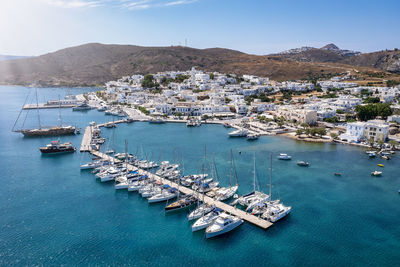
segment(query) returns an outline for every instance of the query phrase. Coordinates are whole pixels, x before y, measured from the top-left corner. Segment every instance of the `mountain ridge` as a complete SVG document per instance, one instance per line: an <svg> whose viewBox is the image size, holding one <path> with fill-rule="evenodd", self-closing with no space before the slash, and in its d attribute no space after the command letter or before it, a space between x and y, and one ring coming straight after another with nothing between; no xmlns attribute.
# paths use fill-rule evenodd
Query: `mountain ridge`
<svg viewBox="0 0 400 267"><path fill-rule="evenodd" d="M326 62L303 62L272 55L261 56L248 54L234 50L222 48L215 48L199 49L180 46L158 47L147 47L131 45L118 45L94 43L82 45L63 49L36 57L0 62L0 83L7 84L27 85L33 83L45 86L89 86L100 85L110 80L114 80L126 75L151 73L174 70L187 70L194 66L206 71L216 71L224 73L245 74L250 74L269 77L278 80L292 80L306 78L311 76L328 75L333 75L355 69L352 65L342 63ZM360 71L378 71L372 67L359 66ZM332 53L331 51L318 49L324 53Z"/></svg>

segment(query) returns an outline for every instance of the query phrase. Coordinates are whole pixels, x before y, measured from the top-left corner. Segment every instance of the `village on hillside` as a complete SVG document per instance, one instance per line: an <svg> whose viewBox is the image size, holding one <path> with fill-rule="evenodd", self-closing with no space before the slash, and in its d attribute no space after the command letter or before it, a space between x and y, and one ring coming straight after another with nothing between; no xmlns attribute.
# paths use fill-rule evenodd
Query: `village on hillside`
<svg viewBox="0 0 400 267"><path fill-rule="evenodd" d="M301 140L316 142L338 142L363 146L395 148L400 140L400 85L387 83L388 86L360 86L350 72L322 80L287 81L281 82L273 81L268 78L249 75L238 76L233 74L207 73L193 68L187 71L171 71L145 75L135 75L123 77L116 81L107 82L103 91L85 94L86 101L91 105L109 114L124 112L132 118L138 120L148 120L160 123L167 121L186 122L188 126L197 126L203 123L218 123L239 129L244 137L250 134L253 138L259 135L282 135Z"/></svg>

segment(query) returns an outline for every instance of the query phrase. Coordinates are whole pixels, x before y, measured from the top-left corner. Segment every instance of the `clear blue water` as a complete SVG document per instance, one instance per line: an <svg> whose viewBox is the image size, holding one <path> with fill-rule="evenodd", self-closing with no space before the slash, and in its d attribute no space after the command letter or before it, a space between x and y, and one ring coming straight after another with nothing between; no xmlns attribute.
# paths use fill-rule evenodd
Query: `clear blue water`
<svg viewBox="0 0 400 267"><path fill-rule="evenodd" d="M240 194L252 190L253 172L253 153L256 153L258 179L262 188L266 191L270 153L288 152L295 159L287 162L273 159L273 193L285 203L293 207L292 214L266 231L246 223L228 235L207 241L201 233L192 233L185 213L164 214L164 204L150 205L135 193L114 190L113 185L101 183L89 172L79 171L79 164L90 157L81 153L53 156L41 156L38 147L47 144L53 138L25 138L11 129L30 88L0 86L0 113L0 176L2 180L0 188L0 265L148 265L152 266L203 265L231 266L256 265L288 266L299 265L348 266L392 266L400 263L400 195L396 192L400 187L400 154L385 162L379 159L368 159L362 149L341 145L305 143L279 137L263 137L254 142L226 137L229 130L217 125L204 125L192 129L182 124L153 125L146 123L120 124L115 131L115 147L122 152L124 148L124 139L128 140L129 152L139 151L156 160L177 160L181 153L187 173L197 172L207 144L208 158L214 156L222 185L228 183L229 151L233 149L239 177ZM85 127L90 121L105 122L113 119L97 111L79 112L62 109L63 123ZM68 90L64 88L38 90L39 95L47 100L65 96ZM58 110L41 110L42 123L48 125L57 123ZM372 178L369 173L377 168L378 163L385 163L382 178ZM61 141L71 141L79 148L82 135L61 137ZM302 168L295 164L297 159L310 161L312 167ZM36 115L31 110L26 123L36 124ZM111 138L113 130L103 129L103 135ZM338 171L344 175L338 178L332 174ZM73 89L74 94L89 89Z"/></svg>

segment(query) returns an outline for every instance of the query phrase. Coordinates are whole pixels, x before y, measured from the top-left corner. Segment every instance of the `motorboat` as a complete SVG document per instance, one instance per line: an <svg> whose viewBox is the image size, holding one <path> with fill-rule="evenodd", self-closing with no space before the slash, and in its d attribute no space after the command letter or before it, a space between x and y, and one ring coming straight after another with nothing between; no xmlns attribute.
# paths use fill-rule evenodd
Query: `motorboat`
<svg viewBox="0 0 400 267"><path fill-rule="evenodd" d="M57 154L62 153L75 152L76 150L76 148L72 146L72 142L60 144L60 141L58 140L54 141L50 141L52 142L44 147L40 147L39 150L44 154Z"/></svg>
<svg viewBox="0 0 400 267"><path fill-rule="evenodd" d="M383 164L377 164L377 166L381 167L385 167L384 166Z"/></svg>
<svg viewBox="0 0 400 267"><path fill-rule="evenodd" d="M102 161L92 161L94 162L89 162L85 164L80 165L80 169L82 170L89 169L94 169L102 166L106 163Z"/></svg>
<svg viewBox="0 0 400 267"><path fill-rule="evenodd" d="M85 102L83 102L81 103L71 109L74 111L84 111L92 109L91 106L90 106Z"/></svg>
<svg viewBox="0 0 400 267"><path fill-rule="evenodd" d="M248 135L248 131L245 129L239 129L234 131L233 131L228 134L230 138L231 137L246 137Z"/></svg>
<svg viewBox="0 0 400 267"><path fill-rule="evenodd" d="M281 203L277 203L279 204L270 204L267 206L267 210L261 215L261 217L273 223L281 219L290 213L291 209L291 207L289 206L285 206Z"/></svg>
<svg viewBox="0 0 400 267"><path fill-rule="evenodd" d="M382 172L380 171L373 171L372 173L371 171L371 176L381 176L382 174Z"/></svg>
<svg viewBox="0 0 400 267"><path fill-rule="evenodd" d="M210 212L214 209L214 206L206 204L201 204L203 205L200 205L188 215L188 218L189 222L191 220L197 219L206 214Z"/></svg>
<svg viewBox="0 0 400 267"><path fill-rule="evenodd" d="M203 216L196 220L196 221L192 226L192 232L198 231L206 228L213 223L218 216L222 213L222 209L218 208L215 208L209 213Z"/></svg>
<svg viewBox="0 0 400 267"><path fill-rule="evenodd" d="M279 160L291 160L291 156L287 155L289 154L284 153L280 153L280 155L278 157Z"/></svg>
<svg viewBox="0 0 400 267"><path fill-rule="evenodd" d="M309 165L309 163L305 161L298 161L297 164L299 166L308 167Z"/></svg>
<svg viewBox="0 0 400 267"><path fill-rule="evenodd" d="M259 135L257 134L249 134L245 137L247 137L247 140L255 140L259 138Z"/></svg>
<svg viewBox="0 0 400 267"><path fill-rule="evenodd" d="M210 226L207 227L205 233L206 234L206 238L210 238L223 234L227 233L233 230L245 222L243 220L235 216L226 214L227 213L221 213Z"/></svg>

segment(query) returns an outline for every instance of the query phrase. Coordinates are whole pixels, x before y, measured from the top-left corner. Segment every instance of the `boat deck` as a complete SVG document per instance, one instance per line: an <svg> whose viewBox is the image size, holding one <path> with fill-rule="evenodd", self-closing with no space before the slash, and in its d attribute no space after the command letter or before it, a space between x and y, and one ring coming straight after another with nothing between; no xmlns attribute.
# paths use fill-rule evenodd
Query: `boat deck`
<svg viewBox="0 0 400 267"><path fill-rule="evenodd" d="M246 221L264 229L266 229L273 225L272 223L268 221L255 216L235 207L229 205L223 202L215 200L207 196L204 196L204 203L218 207L226 212L236 216ZM178 184L146 171L133 166L133 165L128 164L128 170L137 170L141 174L145 174L149 177L154 179L164 184L167 184L172 187L178 188ZM112 157L98 151L89 150L90 153L98 157L108 160L114 160L114 162L119 162ZM187 195L195 195L195 191L189 188L183 186L179 186L179 191Z"/></svg>

